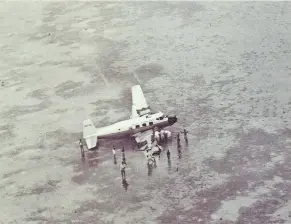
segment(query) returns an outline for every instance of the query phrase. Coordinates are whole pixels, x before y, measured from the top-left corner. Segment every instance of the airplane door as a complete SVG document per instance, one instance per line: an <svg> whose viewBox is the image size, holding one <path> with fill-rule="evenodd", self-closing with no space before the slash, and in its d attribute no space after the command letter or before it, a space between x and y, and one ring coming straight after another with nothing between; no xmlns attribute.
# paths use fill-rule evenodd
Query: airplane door
<svg viewBox="0 0 291 224"><path fill-rule="evenodd" d="M137 130L135 129L137 129L136 125L134 125L130 128L131 130L131 134L133 134L137 132Z"/></svg>

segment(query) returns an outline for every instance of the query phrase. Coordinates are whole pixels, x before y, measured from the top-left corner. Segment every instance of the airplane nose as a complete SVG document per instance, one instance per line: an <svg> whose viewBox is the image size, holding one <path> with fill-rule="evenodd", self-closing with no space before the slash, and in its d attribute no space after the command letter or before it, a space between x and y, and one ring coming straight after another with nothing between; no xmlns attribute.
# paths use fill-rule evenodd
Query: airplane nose
<svg viewBox="0 0 291 224"><path fill-rule="evenodd" d="M169 124L172 125L177 122L177 117L175 116L169 116L168 119Z"/></svg>

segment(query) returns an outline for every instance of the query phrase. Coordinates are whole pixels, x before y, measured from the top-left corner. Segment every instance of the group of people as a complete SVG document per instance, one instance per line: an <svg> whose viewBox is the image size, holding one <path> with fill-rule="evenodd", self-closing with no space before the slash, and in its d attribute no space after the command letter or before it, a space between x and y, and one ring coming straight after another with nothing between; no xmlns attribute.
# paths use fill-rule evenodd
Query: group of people
<svg viewBox="0 0 291 224"><path fill-rule="evenodd" d="M120 167L122 178L125 179L125 169L127 165L125 155L125 150L123 146L122 148L122 161ZM112 151L113 152L114 162L114 164L118 163L116 161L116 150L114 145Z"/></svg>
<svg viewBox="0 0 291 224"><path fill-rule="evenodd" d="M155 130L157 131L154 131L154 139L158 142L160 142L166 140L171 137L171 132L167 130L163 130L163 129L159 131Z"/></svg>
<svg viewBox="0 0 291 224"><path fill-rule="evenodd" d="M152 146L158 148L158 152L157 150L156 152L160 158L161 150L161 146L157 143L166 140L171 136L171 131L162 130L160 131L154 131L154 137L152 141ZM123 183L124 185L124 181L126 186L127 186L126 181L126 175L125 170L127 166L125 155L125 149L126 148L122 147L122 160L120 165L120 169ZM147 163L149 167L153 164L156 164L156 161L154 155L153 157L152 147L151 147L146 150L145 154L147 159ZM85 156L83 144L81 139L80 138L79 143L79 144L81 151L82 158L86 157ZM114 164L117 164L116 155L116 150L114 145L112 151L114 159ZM181 133L183 133L185 141L188 143L187 133L188 133L185 128ZM177 137L178 149L179 151L180 145L180 132L178 132ZM166 155L167 153L168 162L170 159L170 152L168 148Z"/></svg>
<svg viewBox="0 0 291 224"><path fill-rule="evenodd" d="M122 178L122 184L125 189L126 191L128 187L128 184L126 180L126 174L125 170L127 166L125 155L125 149L123 146L121 151L122 153L122 161L120 165L120 169ZM114 145L113 144L113 149L112 149L114 160L114 164L117 164L116 155L116 150Z"/></svg>

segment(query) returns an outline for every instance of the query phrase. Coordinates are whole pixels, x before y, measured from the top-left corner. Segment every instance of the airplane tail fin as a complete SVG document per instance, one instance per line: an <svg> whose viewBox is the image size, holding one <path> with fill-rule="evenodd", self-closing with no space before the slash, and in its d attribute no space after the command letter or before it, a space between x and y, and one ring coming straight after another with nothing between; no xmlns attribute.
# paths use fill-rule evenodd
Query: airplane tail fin
<svg viewBox="0 0 291 224"><path fill-rule="evenodd" d="M94 125L92 121L89 119L83 121L83 138L85 139L88 149L91 149L97 146L97 136L98 138L97 130Z"/></svg>

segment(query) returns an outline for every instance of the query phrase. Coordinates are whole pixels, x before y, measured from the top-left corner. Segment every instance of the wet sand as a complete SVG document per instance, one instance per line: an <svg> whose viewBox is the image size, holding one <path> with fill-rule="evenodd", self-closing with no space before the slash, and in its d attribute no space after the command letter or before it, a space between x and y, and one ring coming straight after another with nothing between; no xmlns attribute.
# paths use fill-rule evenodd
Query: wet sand
<svg viewBox="0 0 291 224"><path fill-rule="evenodd" d="M291 128L291 80L290 76L291 46L291 4L287 2L250 2L206 3L184 2L79 2L5 3L0 4L0 117L0 138L2 145L0 152L0 204L1 208L0 223L114 223L118 224L143 223L225 223L291 223L291 198L290 194L291 180L290 140ZM141 84L148 103L155 110L178 115L178 123L169 129L175 133L185 128L190 132L188 146L182 136L180 154L177 149L176 139L164 146L172 151L169 162L164 150L155 170L148 170L143 153L132 149L134 142L130 139L101 141L98 151L86 152L85 160L82 160L77 140L81 137L82 121L90 116L98 127L128 118L131 112L131 85ZM117 150L115 166L111 150L114 144L118 148L125 146L128 166L126 170L126 183L122 181L120 172L121 152Z"/></svg>

